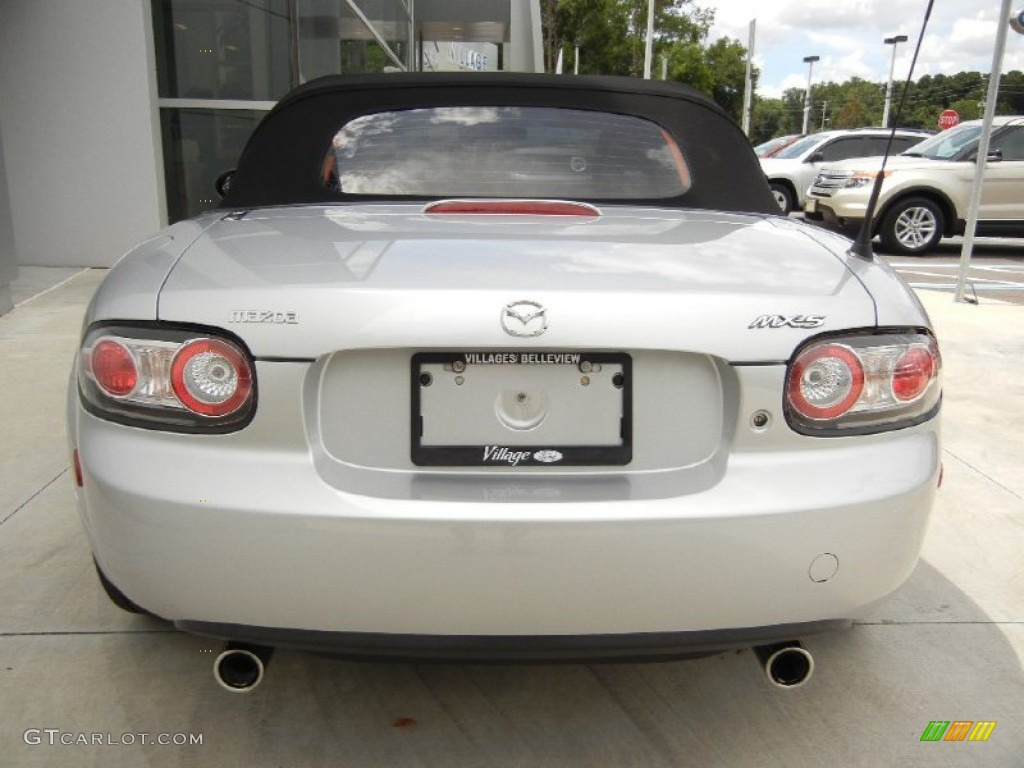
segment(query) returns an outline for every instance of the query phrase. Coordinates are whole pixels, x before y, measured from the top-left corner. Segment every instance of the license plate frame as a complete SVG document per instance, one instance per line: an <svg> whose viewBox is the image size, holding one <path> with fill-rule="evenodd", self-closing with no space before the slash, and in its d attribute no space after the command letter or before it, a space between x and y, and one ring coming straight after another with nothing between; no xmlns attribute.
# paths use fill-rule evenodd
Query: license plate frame
<svg viewBox="0 0 1024 768"><path fill-rule="evenodd" d="M486 467L536 470L543 467L624 466L632 462L632 400L633 384L632 359L627 353L613 352L485 350L481 351L435 352L415 353L411 359L411 459L414 465L428 467ZM451 444L439 444L425 439L423 374L435 375L441 366L454 375L456 364L462 364L468 373L478 366L487 366L491 380L502 372L519 373L517 377L550 382L555 376L568 380L572 371L581 386L584 378L605 384L611 383L620 398L617 414L613 406L600 417L605 432L609 434L617 430L617 438L597 444L577 444L568 439L552 442L542 440L532 441L529 435L500 434L495 426L494 440L467 440ZM565 402L567 385L558 381L561 391L555 394ZM614 395L606 391L601 397L614 403ZM617 374L621 374L621 385L613 383ZM501 437L516 437L514 442L502 441Z"/></svg>

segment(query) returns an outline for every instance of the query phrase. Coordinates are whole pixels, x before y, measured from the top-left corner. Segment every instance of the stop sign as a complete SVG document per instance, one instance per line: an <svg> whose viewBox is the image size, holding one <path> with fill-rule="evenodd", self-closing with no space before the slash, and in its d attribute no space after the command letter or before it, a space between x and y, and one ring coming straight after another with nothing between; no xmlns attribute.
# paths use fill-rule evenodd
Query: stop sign
<svg viewBox="0 0 1024 768"><path fill-rule="evenodd" d="M960 120L959 114L955 110L947 109L941 113L938 119L938 126L942 131L956 126Z"/></svg>

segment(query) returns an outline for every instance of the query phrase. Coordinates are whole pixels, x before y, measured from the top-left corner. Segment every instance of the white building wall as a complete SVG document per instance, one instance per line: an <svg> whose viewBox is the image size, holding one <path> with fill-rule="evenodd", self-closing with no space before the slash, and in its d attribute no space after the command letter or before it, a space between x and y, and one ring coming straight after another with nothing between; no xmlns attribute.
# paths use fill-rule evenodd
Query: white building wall
<svg viewBox="0 0 1024 768"><path fill-rule="evenodd" d="M506 68L513 71L544 73L543 54L542 23L540 0L510 0L510 27L509 62Z"/></svg>
<svg viewBox="0 0 1024 768"><path fill-rule="evenodd" d="M16 254L21 265L74 266L108 266L139 240L163 225L165 206L152 44L151 14L148 0L3 0L0 15L0 124Z"/></svg>

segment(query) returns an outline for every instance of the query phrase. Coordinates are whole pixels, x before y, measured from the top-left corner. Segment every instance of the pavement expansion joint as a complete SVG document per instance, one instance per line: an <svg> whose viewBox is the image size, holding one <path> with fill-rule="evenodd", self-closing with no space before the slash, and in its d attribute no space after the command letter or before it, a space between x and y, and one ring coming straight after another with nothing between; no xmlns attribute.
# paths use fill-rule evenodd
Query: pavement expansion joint
<svg viewBox="0 0 1024 768"><path fill-rule="evenodd" d="M969 462L948 449L942 451L947 454L971 470L995 485L1010 495L1019 500L1024 501L1024 498L1018 493L976 467Z"/></svg>
<svg viewBox="0 0 1024 768"><path fill-rule="evenodd" d="M70 466L65 466L62 471L41 487L27 499L20 504L0 521L1 526L12 518L22 509L61 478L69 470Z"/></svg>
<svg viewBox="0 0 1024 768"><path fill-rule="evenodd" d="M47 288L23 300L16 303L13 308L16 309L24 306L47 294L48 294L60 288L81 276L91 271L92 267L87 267L76 273L66 278L58 283Z"/></svg>

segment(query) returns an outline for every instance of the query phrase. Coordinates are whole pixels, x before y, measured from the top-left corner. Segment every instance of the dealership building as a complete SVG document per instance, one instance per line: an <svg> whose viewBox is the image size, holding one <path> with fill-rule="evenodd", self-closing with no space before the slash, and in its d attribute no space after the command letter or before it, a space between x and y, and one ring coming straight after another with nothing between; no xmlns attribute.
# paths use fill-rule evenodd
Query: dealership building
<svg viewBox="0 0 1024 768"><path fill-rule="evenodd" d="M539 0L56 0L4 0L0 5L0 314L11 307L8 286L19 266L109 267L125 250L170 222L186 218L215 205L214 181L221 172L233 167L254 126L282 95L301 83L329 74L405 71L543 71Z"/></svg>

